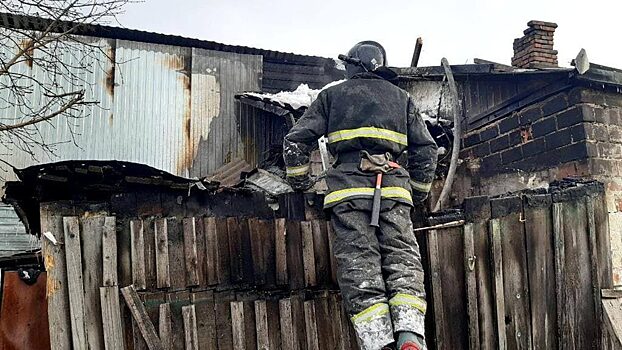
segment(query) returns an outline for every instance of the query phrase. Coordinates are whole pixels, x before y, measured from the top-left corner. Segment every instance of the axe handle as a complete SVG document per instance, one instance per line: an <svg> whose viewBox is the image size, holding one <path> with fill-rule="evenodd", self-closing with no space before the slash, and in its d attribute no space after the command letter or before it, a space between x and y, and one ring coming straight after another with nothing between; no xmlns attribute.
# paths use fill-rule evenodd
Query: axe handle
<svg viewBox="0 0 622 350"><path fill-rule="evenodd" d="M379 218L380 212L381 196L382 178L383 174L378 172L376 179L376 184L375 186L372 207L370 226L379 227Z"/></svg>

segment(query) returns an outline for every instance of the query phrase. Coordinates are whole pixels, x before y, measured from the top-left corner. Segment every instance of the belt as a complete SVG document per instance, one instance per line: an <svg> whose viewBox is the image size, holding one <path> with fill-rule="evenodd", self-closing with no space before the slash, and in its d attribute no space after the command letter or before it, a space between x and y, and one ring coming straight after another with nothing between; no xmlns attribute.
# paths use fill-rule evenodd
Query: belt
<svg viewBox="0 0 622 350"><path fill-rule="evenodd" d="M360 149L359 151L355 151L338 153L336 159L336 164L349 163L353 163L358 164L361 162L361 158ZM403 166L402 162L400 162L400 157L395 157L397 156L393 155L393 158L395 162Z"/></svg>

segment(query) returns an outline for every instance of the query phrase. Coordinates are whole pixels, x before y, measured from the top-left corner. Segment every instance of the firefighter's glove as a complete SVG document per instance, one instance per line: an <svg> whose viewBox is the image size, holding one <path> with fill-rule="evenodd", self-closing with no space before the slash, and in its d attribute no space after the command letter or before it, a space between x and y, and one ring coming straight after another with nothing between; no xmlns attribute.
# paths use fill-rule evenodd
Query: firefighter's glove
<svg viewBox="0 0 622 350"><path fill-rule="evenodd" d="M428 192L422 192L419 190L417 188L413 183L411 180L409 182L411 187L412 197L414 203L419 203L423 202L427 199L428 195Z"/></svg>
<svg viewBox="0 0 622 350"><path fill-rule="evenodd" d="M289 183L294 190L297 191L305 191L309 189L313 186L315 182L313 178L308 175L305 175L301 176L287 177Z"/></svg>

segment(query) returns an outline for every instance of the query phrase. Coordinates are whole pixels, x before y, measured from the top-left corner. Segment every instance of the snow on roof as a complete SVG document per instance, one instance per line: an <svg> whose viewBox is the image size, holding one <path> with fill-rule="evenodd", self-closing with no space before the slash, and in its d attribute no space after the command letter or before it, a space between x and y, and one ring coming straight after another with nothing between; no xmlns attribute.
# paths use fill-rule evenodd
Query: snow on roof
<svg viewBox="0 0 622 350"><path fill-rule="evenodd" d="M246 92L242 94L242 96L276 104L284 108L296 110L303 108L307 108L317 97L322 90L341 83L346 80L340 80L329 83L320 89L312 89L306 84L300 84L295 91L283 91L274 94L266 93Z"/></svg>

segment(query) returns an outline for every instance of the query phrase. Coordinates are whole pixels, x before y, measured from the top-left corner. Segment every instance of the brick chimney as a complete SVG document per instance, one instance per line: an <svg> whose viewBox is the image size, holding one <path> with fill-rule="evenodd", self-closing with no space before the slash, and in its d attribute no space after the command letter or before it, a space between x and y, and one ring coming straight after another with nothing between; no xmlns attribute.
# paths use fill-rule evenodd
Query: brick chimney
<svg viewBox="0 0 622 350"><path fill-rule="evenodd" d="M525 30L522 38L515 39L513 45L514 51L514 55L512 59L512 66L520 68L552 68L558 66L557 51L553 49L553 37L557 24L550 22L546 22L533 20L528 22L528 29Z"/></svg>

